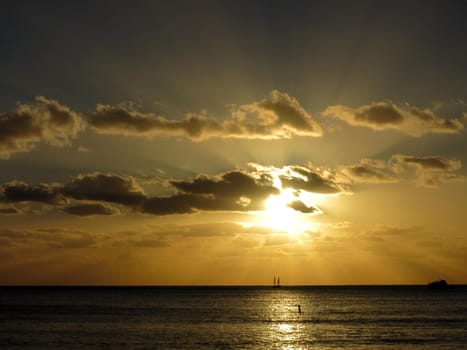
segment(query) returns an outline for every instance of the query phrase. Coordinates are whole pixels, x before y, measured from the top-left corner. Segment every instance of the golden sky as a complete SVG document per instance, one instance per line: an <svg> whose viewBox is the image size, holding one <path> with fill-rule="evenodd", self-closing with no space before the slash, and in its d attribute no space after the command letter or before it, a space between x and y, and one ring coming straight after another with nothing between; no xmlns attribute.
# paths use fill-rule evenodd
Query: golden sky
<svg viewBox="0 0 467 350"><path fill-rule="evenodd" d="M279 275L283 284L417 284L444 277L451 283L467 283L467 216L466 128L467 118L467 48L463 1L370 2L318 1L219 1L185 2L140 1L124 4L112 2L69 4L26 1L9 4L0 15L4 50L0 62L0 284L169 285L268 285Z"/></svg>

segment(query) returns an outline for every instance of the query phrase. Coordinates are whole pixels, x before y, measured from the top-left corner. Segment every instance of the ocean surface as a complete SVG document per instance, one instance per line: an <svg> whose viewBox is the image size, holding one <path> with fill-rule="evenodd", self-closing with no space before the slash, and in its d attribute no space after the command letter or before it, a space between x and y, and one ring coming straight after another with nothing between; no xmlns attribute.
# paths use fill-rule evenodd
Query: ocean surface
<svg viewBox="0 0 467 350"><path fill-rule="evenodd" d="M423 286L359 286L355 287L284 287L275 289L270 287L0 287L0 348L5 349L437 349L467 349L467 286L454 286L446 290L430 290Z"/></svg>

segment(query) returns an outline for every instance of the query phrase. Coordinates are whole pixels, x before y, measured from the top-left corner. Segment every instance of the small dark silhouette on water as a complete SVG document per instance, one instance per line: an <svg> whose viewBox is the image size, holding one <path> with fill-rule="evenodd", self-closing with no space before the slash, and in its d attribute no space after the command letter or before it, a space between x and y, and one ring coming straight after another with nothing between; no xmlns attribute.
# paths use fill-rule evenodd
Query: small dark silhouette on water
<svg viewBox="0 0 467 350"><path fill-rule="evenodd" d="M280 283L280 279L278 276L276 281L276 277L274 275L273 284L273 288L279 288L281 287Z"/></svg>
<svg viewBox="0 0 467 350"><path fill-rule="evenodd" d="M298 313L301 314L301 306L299 303L298 308Z"/></svg>
<svg viewBox="0 0 467 350"><path fill-rule="evenodd" d="M442 279L439 280L430 282L429 284L428 282L428 288L433 289L446 289L448 286L448 284L446 280Z"/></svg>

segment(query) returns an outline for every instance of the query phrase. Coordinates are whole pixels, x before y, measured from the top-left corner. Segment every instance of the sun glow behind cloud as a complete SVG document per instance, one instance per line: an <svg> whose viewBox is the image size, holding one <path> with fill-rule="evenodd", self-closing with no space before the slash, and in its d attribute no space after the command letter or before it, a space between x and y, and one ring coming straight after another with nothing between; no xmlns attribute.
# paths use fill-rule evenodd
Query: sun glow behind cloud
<svg viewBox="0 0 467 350"><path fill-rule="evenodd" d="M307 232L316 231L319 224L310 220L311 217L323 213L316 205L321 204L325 197L325 195L285 187L282 183L281 178L288 169L279 169L272 167L262 167L258 165L253 165L259 169L264 170L268 169L273 179L273 186L279 189L280 193L276 195L272 195L267 198L264 203L264 210L255 212L251 221L241 223L244 227L257 226L261 226L276 230L281 233L284 232L290 235L298 235ZM300 203L307 212L306 213L293 208L293 203ZM294 173L294 176L302 177L300 174Z"/></svg>
<svg viewBox="0 0 467 350"><path fill-rule="evenodd" d="M301 218L302 214L287 206L295 198L291 190L287 190L276 196L270 196L265 203L265 209L259 216L259 222L274 229L287 232L290 234L295 234L300 233L306 230L306 224Z"/></svg>

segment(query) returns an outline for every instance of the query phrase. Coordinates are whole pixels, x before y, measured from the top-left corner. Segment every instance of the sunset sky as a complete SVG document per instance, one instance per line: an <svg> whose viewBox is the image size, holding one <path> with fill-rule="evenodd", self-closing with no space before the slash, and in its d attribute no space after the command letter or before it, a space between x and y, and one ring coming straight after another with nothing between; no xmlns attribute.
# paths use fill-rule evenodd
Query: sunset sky
<svg viewBox="0 0 467 350"><path fill-rule="evenodd" d="M174 1L12 1L1 6L0 27L0 284L171 285L268 285L279 274L283 284L420 284L443 277L451 283L467 283L467 2L461 1Z"/></svg>

